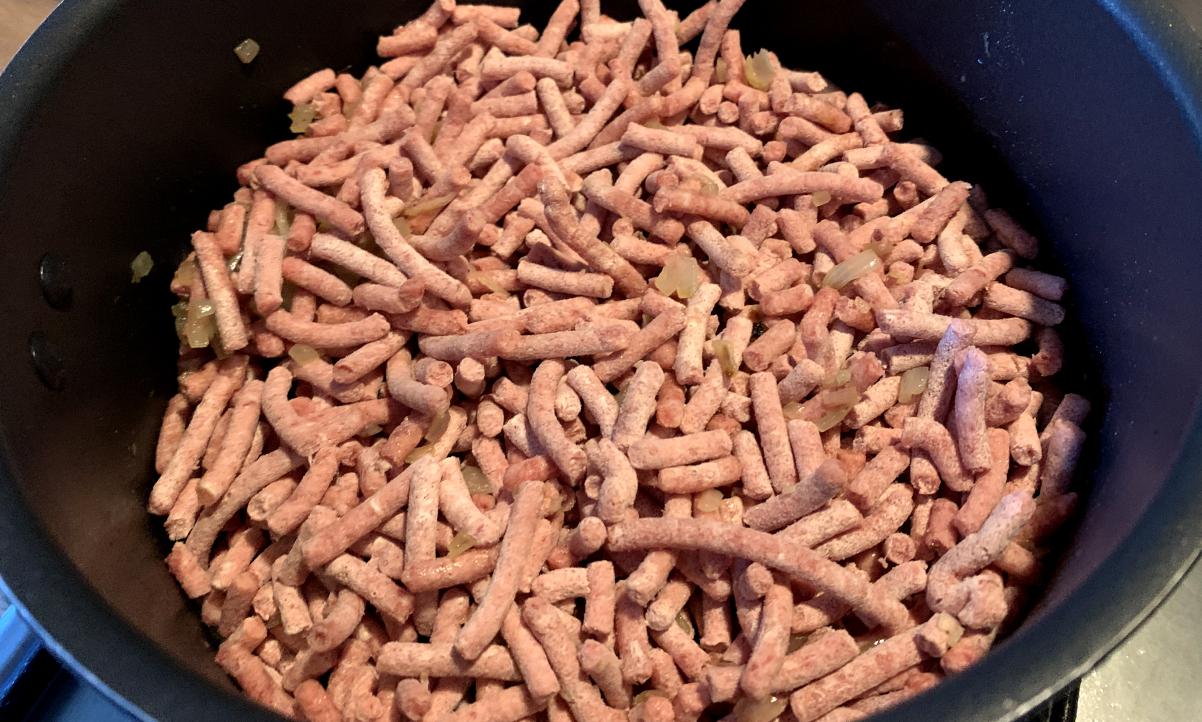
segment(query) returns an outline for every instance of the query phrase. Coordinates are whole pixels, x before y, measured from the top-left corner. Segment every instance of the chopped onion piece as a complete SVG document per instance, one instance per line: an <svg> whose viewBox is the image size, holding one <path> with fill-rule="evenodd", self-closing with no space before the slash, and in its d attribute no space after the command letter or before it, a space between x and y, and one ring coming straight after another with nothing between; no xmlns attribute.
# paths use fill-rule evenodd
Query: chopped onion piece
<svg viewBox="0 0 1202 722"><path fill-rule="evenodd" d="M405 462L410 464L415 463L426 455L430 454L433 448L433 444L424 444L413 449L405 458Z"/></svg>
<svg viewBox="0 0 1202 722"><path fill-rule="evenodd" d="M722 492L717 489L708 489L699 493L695 498L695 506L697 510L706 513L715 512L719 509L720 503L724 498Z"/></svg>
<svg viewBox="0 0 1202 722"><path fill-rule="evenodd" d="M469 279L474 279L494 293L498 295L506 298L511 295L507 289L497 281L497 279L488 272L478 271L473 271L468 274Z"/></svg>
<svg viewBox="0 0 1202 722"><path fill-rule="evenodd" d="M902 374L898 396L898 402L904 404L911 403L923 394L927 386L929 374L929 367L923 366L907 370Z"/></svg>
<svg viewBox="0 0 1202 722"><path fill-rule="evenodd" d="M747 57L744 63L744 75L748 85L759 90L767 91L771 85L776 70L769 54L766 50L761 50L755 54Z"/></svg>
<svg viewBox="0 0 1202 722"><path fill-rule="evenodd" d="M823 285L839 290L850 283L873 271L881 265L881 260L873 250L865 250L835 266L828 272L823 281Z"/></svg>
<svg viewBox="0 0 1202 722"><path fill-rule="evenodd" d="M364 438L369 438L378 434L382 431L382 427L377 424L369 424L362 429L357 435Z"/></svg>
<svg viewBox="0 0 1202 722"><path fill-rule="evenodd" d="M654 282L658 290L665 295L674 295L682 299L688 299L696 291L700 284L700 268L695 258L681 254L672 254L657 277Z"/></svg>
<svg viewBox="0 0 1202 722"><path fill-rule="evenodd" d="M175 329L177 336L181 342L187 341L185 331L188 309L188 304L185 300L173 305L171 309L174 320Z"/></svg>
<svg viewBox="0 0 1202 722"><path fill-rule="evenodd" d="M424 198L412 204L405 207L402 213L403 217L408 218L412 218L423 215L435 213L441 210L446 206L454 199L455 194L451 193L431 198Z"/></svg>
<svg viewBox="0 0 1202 722"><path fill-rule="evenodd" d="M716 196L720 194L721 190L715 181L709 177L698 174L689 177L698 182L701 187L700 192L705 195Z"/></svg>
<svg viewBox="0 0 1202 722"><path fill-rule="evenodd" d="M728 81L728 68L724 58L717 58L715 65L715 75L714 82L724 84Z"/></svg>
<svg viewBox="0 0 1202 722"><path fill-rule="evenodd" d="M783 414L786 420L792 420L802 418L804 406L799 402L795 401L787 403L783 407Z"/></svg>
<svg viewBox="0 0 1202 722"><path fill-rule="evenodd" d="M906 283L908 283L913 274L911 273L907 274L905 266L892 265L886 275L888 280L892 281L894 285L900 285Z"/></svg>
<svg viewBox="0 0 1202 722"><path fill-rule="evenodd" d="M319 359L320 355L313 346L302 344L293 344L288 351L289 356L299 365L304 365Z"/></svg>
<svg viewBox="0 0 1202 722"><path fill-rule="evenodd" d="M288 116L290 120L290 132L301 134L305 133L316 117L316 107L311 103L304 103L294 107Z"/></svg>
<svg viewBox="0 0 1202 722"><path fill-rule="evenodd" d="M190 304L189 313L184 325L184 331L187 345L192 349L208 347L216 331L215 320L211 312L203 315L199 310L200 304Z"/></svg>
<svg viewBox="0 0 1202 722"><path fill-rule="evenodd" d="M830 202L832 198L830 191L820 190L813 193L811 197L812 203L815 207L820 207Z"/></svg>
<svg viewBox="0 0 1202 722"><path fill-rule="evenodd" d="M851 386L847 386L825 392L822 397L822 404L824 408L834 408L852 405L859 401L860 395L857 389Z"/></svg>
<svg viewBox="0 0 1202 722"><path fill-rule="evenodd" d="M453 537L448 545L448 557L454 558L475 547L478 542L474 537L466 532L459 532Z"/></svg>
<svg viewBox="0 0 1202 722"><path fill-rule="evenodd" d="M713 351L725 375L729 377L734 376L738 369L734 359L733 353L728 342L722 339L713 339L712 344Z"/></svg>
<svg viewBox="0 0 1202 722"><path fill-rule="evenodd" d="M425 432L424 439L432 444L437 442L447 430L449 423L449 414L447 410L442 410L431 421Z"/></svg>
<svg viewBox="0 0 1202 722"><path fill-rule="evenodd" d="M685 300L689 299L696 291L700 285L700 270L696 261L689 256L689 263L687 270L680 284L677 288L677 295L680 299Z"/></svg>
<svg viewBox="0 0 1202 722"><path fill-rule="evenodd" d="M286 204L281 202L277 202L275 209L274 233L281 237L286 237L289 233L292 221L292 215L290 207Z"/></svg>
<svg viewBox="0 0 1202 722"><path fill-rule="evenodd" d="M406 238L412 236L412 231L407 219L404 216L402 210L402 215L393 219L393 224L402 235Z"/></svg>
<svg viewBox="0 0 1202 722"><path fill-rule="evenodd" d="M748 697L741 697L734 706L733 711L735 722L771 722L779 717L784 711L788 703L788 697L778 697L773 694L763 699L755 700Z"/></svg>
<svg viewBox="0 0 1202 722"><path fill-rule="evenodd" d="M136 255L130 265L132 273L131 283L138 283L143 278L149 274L153 267L153 260L150 254L146 251L142 251Z"/></svg>
<svg viewBox="0 0 1202 722"><path fill-rule="evenodd" d="M851 372L847 367L843 367L834 374L826 378L822 385L825 388L838 388L847 385L851 379Z"/></svg>
<svg viewBox="0 0 1202 722"><path fill-rule="evenodd" d="M851 410L851 405L847 405L829 410L816 420L815 424L819 432L824 432L839 425Z"/></svg>
<svg viewBox="0 0 1202 722"><path fill-rule="evenodd" d="M653 283L657 289L666 296L670 296L675 290L675 278L668 275L669 271L667 263L664 268L658 276L654 279Z"/></svg>
<svg viewBox="0 0 1202 722"><path fill-rule="evenodd" d="M244 64L249 64L257 57L260 51L260 45L253 39L247 38L234 47L234 52L238 59Z"/></svg>
<svg viewBox="0 0 1202 722"><path fill-rule="evenodd" d="M193 258L188 258L180 264L173 275L172 286L179 286L186 287L191 286L196 277L197 269Z"/></svg>
<svg viewBox="0 0 1202 722"><path fill-rule="evenodd" d="M894 244L888 239L884 237L875 237L869 244L869 248L881 258L887 258L893 249ZM880 233L878 229L874 234L875 235Z"/></svg>
<svg viewBox="0 0 1202 722"><path fill-rule="evenodd" d="M681 610L676 616L675 623L691 637L695 636L695 629L689 617L685 611Z"/></svg>
<svg viewBox="0 0 1202 722"><path fill-rule="evenodd" d="M479 467L467 464L461 465L461 472L469 492L473 494L493 495L493 489L487 478Z"/></svg>
<svg viewBox="0 0 1202 722"><path fill-rule="evenodd" d="M962 638L965 630L960 625L955 625L954 630L949 636L949 645L953 646L959 642Z"/></svg>
<svg viewBox="0 0 1202 722"><path fill-rule="evenodd" d="M176 330L180 340L190 348L204 348L209 346L216 332L216 327L212 303L206 299L198 299L187 302L180 302L172 307L172 312L176 319Z"/></svg>

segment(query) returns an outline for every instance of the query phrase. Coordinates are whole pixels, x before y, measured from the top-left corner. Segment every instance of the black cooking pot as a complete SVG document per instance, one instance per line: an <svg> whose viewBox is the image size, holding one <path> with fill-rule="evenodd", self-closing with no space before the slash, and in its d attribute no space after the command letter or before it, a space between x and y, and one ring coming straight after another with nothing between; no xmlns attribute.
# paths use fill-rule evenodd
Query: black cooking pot
<svg viewBox="0 0 1202 722"><path fill-rule="evenodd" d="M164 567L165 538L144 510L158 418L173 387L175 352L167 282L192 230L234 190L233 169L288 133L281 89L321 66L362 70L372 59L374 37L420 11L418 0L279 1L66 0L0 78L0 384L0 577L60 658L134 712L159 719L272 719L239 696L214 663L201 625ZM1202 382L1197 336L1202 327L1202 306L1192 293L1202 270L1196 238L1202 225L1198 44L1175 11L1157 2L1009 0L800 3L751 0L736 20L747 48L772 47L790 66L819 69L838 84L906 110L907 128L945 151L947 175L985 184L996 204L1014 208L1049 242L1045 246L1071 280L1078 335L1073 345L1078 383L1103 402L1081 478L1090 487L1084 520L1041 604L1023 627L981 663L887 715L890 720L993 720L1014 718L1087 670L1148 614L1194 558L1202 525L1202 447L1196 409ZM156 260L151 276L132 286L128 263L144 249ZM243 67L231 51L246 36L263 46L259 59ZM630 15L634 3L606 4L611 15ZM526 13L541 23L550 7L539 2Z"/></svg>

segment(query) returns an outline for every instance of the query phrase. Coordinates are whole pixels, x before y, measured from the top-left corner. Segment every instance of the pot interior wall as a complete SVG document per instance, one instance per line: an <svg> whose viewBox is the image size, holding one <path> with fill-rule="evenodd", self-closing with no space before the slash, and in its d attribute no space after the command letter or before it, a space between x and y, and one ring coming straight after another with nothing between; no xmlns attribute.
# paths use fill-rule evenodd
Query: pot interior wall
<svg viewBox="0 0 1202 722"><path fill-rule="evenodd" d="M288 133L282 89L307 72L326 65L360 72L371 60L375 37L421 10L417 2L198 3L156 0L74 3L81 41L62 46L73 54L57 77L17 88L39 99L27 126L0 130L16 149L0 159L0 346L0 413L10 478L36 519L110 608L188 667L217 680L198 621L161 563L167 542L144 510L159 415L174 386L174 340L166 285L193 229L233 193L233 169ZM937 5L906 2L785 3L754 0L736 17L747 52L762 46L777 50L787 65L821 71L838 84L906 111L907 135L928 139L947 155L946 174L984 184L995 201L1014 209L1050 242L1044 245L1072 280L1072 307L1082 332L1069 329L1075 367L1072 385L1105 400L1105 421L1096 425L1083 479L1093 478L1087 515L1045 602L1048 610L1061 603L1125 538L1162 484L1193 416L1202 369L1181 342L1202 325L1202 307L1185 299L1197 276L1191 229L1202 227L1202 205L1193 197L1202 180L1195 142L1152 67L1106 11L1089 2L986 1ZM37 271L45 253L64 260L73 295L68 310L54 310L44 299ZM39 381L26 350L31 334L40 334L62 362L64 387L55 391ZM139 284L129 284L129 262L144 249L156 260L153 273ZM231 49L246 36L257 39L263 50L251 66L239 65ZM549 7L543 2L530 16L540 22Z"/></svg>

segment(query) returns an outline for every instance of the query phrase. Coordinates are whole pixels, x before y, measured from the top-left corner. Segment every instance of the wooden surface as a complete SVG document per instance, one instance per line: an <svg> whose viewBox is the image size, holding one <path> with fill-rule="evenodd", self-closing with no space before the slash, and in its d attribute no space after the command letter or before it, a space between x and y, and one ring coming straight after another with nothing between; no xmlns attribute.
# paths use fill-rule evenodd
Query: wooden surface
<svg viewBox="0 0 1202 722"><path fill-rule="evenodd" d="M58 0L0 0L0 69L6 66L13 55L25 40L58 3Z"/></svg>

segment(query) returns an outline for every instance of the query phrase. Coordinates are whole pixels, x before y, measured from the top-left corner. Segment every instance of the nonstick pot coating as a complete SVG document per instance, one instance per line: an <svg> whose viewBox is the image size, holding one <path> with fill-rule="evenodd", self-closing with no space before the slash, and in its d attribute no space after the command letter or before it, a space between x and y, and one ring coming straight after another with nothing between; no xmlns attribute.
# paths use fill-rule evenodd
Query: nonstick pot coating
<svg viewBox="0 0 1202 722"><path fill-rule="evenodd" d="M159 414L173 389L175 348L166 285L193 229L234 190L233 169L288 133L281 90L319 66L361 70L371 61L375 36L420 12L418 2L66 0L0 78L0 412L0 576L60 656L133 710L161 719L274 719L243 700L215 665L199 621L162 565L166 540L144 510ZM985 184L993 200L1031 223L1072 282L1074 384L1101 401L1082 478L1092 485L1083 522L1043 602L1024 627L978 665L882 718L894 720L1013 718L1086 670L1147 614L1194 556L1202 520L1202 452L1196 408L1202 385L1197 339L1202 310L1190 290L1201 275L1195 239L1202 222L1202 167L1197 124L1199 70L1183 22L1159 3L1015 0L940 3L887 0L832 3L750 1L736 19L746 48L771 47L791 66L819 69L838 84L906 110L907 133L928 139L948 156L947 175ZM144 249L156 259L152 274L131 286L128 263ZM263 52L247 67L231 51L246 36L258 40ZM607 13L629 17L634 3L605 3ZM537 2L524 16L541 23L551 6Z"/></svg>

